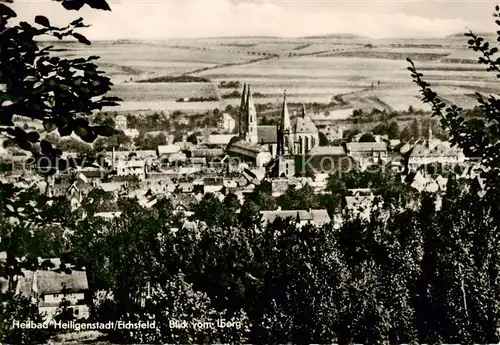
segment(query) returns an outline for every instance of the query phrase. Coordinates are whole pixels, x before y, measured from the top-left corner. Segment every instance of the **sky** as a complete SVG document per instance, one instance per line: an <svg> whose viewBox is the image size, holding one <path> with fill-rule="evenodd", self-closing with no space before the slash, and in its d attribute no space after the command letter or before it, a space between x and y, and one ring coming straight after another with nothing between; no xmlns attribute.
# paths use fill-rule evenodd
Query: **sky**
<svg viewBox="0 0 500 345"><path fill-rule="evenodd" d="M36 14L46 15L56 25L63 25L81 16L85 23L93 26L80 32L92 40L135 39L156 39L245 36L270 36L297 37L328 34L347 33L374 38L418 37L441 37L465 31L469 28L477 32L493 32L499 29L495 25L492 15L495 5L500 4L499 0L437 0L431 1L383 0L340 1L330 0L276 0L272 1L254 0L107 0L113 11L92 10L86 6L79 11L66 11L58 2L47 0L15 0L12 5L21 20L32 21Z"/></svg>

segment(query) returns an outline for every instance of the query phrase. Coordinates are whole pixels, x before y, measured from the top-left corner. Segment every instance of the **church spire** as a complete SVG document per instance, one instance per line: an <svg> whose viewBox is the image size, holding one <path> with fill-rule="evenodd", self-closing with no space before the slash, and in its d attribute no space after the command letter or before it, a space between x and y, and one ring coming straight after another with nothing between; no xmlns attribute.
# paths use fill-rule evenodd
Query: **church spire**
<svg viewBox="0 0 500 345"><path fill-rule="evenodd" d="M242 136L246 131L246 123L245 125L246 119L246 83L244 83L244 86L242 94L239 112L238 135Z"/></svg>
<svg viewBox="0 0 500 345"><path fill-rule="evenodd" d="M306 110L305 105L306 104L302 103L302 118L305 118L306 116Z"/></svg>
<svg viewBox="0 0 500 345"><path fill-rule="evenodd" d="M283 104L282 109L282 120L281 118L282 125L282 129L285 131L289 131L291 128L290 118L286 100L286 90L284 90Z"/></svg>
<svg viewBox="0 0 500 345"><path fill-rule="evenodd" d="M249 84L247 88L246 109L246 115L247 113L246 122L246 130L245 132L247 136L247 141L253 144L256 144L258 140L257 131L257 116L255 104L254 104L251 92L250 86Z"/></svg>

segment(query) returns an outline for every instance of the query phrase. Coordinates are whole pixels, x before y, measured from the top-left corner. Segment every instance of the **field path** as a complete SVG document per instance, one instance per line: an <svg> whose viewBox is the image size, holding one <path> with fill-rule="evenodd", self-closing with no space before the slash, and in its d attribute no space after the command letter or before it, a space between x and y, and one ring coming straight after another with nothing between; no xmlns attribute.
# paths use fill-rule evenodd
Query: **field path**
<svg viewBox="0 0 500 345"><path fill-rule="evenodd" d="M237 63L229 63L221 64L214 66L210 67L206 67L194 70L189 72L183 73L185 75L190 75L198 73L217 69L222 68L236 66L241 66L248 65L262 61L273 59L278 59L281 57L278 55L272 55L274 56L269 56L261 58L251 60Z"/></svg>

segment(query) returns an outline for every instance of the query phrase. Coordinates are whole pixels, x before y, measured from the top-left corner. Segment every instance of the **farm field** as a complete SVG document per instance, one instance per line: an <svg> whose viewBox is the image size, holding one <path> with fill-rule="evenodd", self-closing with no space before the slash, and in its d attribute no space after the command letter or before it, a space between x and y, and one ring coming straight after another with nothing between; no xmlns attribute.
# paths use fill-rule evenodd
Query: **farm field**
<svg viewBox="0 0 500 345"><path fill-rule="evenodd" d="M102 109L105 111L132 111L147 110L170 111L174 111L176 110L190 112L200 112L211 111L215 109L221 108L221 102L186 102L164 101L127 101L121 103L119 107L113 107Z"/></svg>
<svg viewBox="0 0 500 345"><path fill-rule="evenodd" d="M164 41L144 41L96 42L89 47L71 43L56 43L57 55L64 57L96 55L101 56L100 65L110 76L115 84L111 93L124 99L123 108L142 109L152 106L169 110L208 107L205 101L198 104L173 102L180 98L200 97L207 98L231 93L236 89L227 88L218 90L217 85L221 82L237 81L251 83L252 91L261 94L253 99L258 103L279 103L285 88L289 102L303 103L329 103L336 95L344 95L352 107L397 110L407 109L410 105L416 109L429 109L421 104L417 87L411 80L406 57L411 57L425 77L444 99L465 108L476 105L474 98L469 96L477 92L498 94L500 90L494 76L477 63L477 55L467 48L467 38L459 34L437 39L390 39L377 40L349 35L326 36L311 38L287 38L265 37L188 39ZM165 76L179 76L185 75L210 79L211 83L137 83L136 81ZM225 99L218 103L222 106L239 104L239 99Z"/></svg>
<svg viewBox="0 0 500 345"><path fill-rule="evenodd" d="M207 98L211 97L219 99L217 86L211 83L126 83L122 84L117 84L112 87L111 95L120 97L125 101L174 101L180 98L203 97Z"/></svg>

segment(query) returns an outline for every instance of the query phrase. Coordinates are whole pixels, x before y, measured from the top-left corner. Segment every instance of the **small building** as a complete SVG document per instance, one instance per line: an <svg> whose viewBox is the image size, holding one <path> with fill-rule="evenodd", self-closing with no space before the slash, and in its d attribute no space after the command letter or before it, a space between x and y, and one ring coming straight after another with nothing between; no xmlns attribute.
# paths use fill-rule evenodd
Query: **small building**
<svg viewBox="0 0 500 345"><path fill-rule="evenodd" d="M145 168L145 160L133 159L128 161L123 161L119 160L115 165L116 171L117 176L136 176L140 179L144 179L146 171Z"/></svg>
<svg viewBox="0 0 500 345"><path fill-rule="evenodd" d="M434 164L463 164L465 161L465 156L462 150L457 147L452 147L449 142L431 138L424 141L419 141L405 153L408 159L408 166L413 169L418 168L423 165Z"/></svg>
<svg viewBox="0 0 500 345"><path fill-rule="evenodd" d="M224 182L222 178L205 178L203 182L203 192L204 194L211 193L217 193L222 191L224 187Z"/></svg>
<svg viewBox="0 0 500 345"><path fill-rule="evenodd" d="M72 270L71 274L61 273L54 271L43 271L39 270L34 272L33 283L34 292L38 299L38 304L40 313L45 313L48 320L52 320L62 301L69 301L69 307L73 312L75 318L89 318L89 308L86 302L86 294L89 290L86 272L82 271Z"/></svg>
<svg viewBox="0 0 500 345"><path fill-rule="evenodd" d="M115 126L117 130L121 130L123 131L127 129L127 118L123 115L118 115L115 119Z"/></svg>
<svg viewBox="0 0 500 345"><path fill-rule="evenodd" d="M223 113L218 123L218 128L226 132L233 132L236 126L236 122L233 117L229 114L227 113Z"/></svg>
<svg viewBox="0 0 500 345"><path fill-rule="evenodd" d="M73 311L73 315L77 319L89 318L88 293L89 289L86 271L81 269L78 270L65 263L65 266L71 269L71 274L60 272L61 262L59 259L39 259L39 265L45 268L34 271L28 270L22 270L23 275L18 277L14 282L14 294L20 296L27 298L37 305L40 314L45 314L45 321L53 321L62 301L68 301L68 308ZM9 282L8 279L0 278L0 292L5 293L8 289ZM6 261L6 256L0 254L0 261Z"/></svg>
<svg viewBox="0 0 500 345"><path fill-rule="evenodd" d="M157 147L157 156L159 157L163 155L168 155L180 152L180 146L174 144L171 144L167 145L161 145Z"/></svg>

